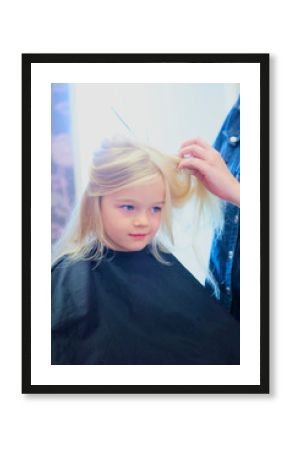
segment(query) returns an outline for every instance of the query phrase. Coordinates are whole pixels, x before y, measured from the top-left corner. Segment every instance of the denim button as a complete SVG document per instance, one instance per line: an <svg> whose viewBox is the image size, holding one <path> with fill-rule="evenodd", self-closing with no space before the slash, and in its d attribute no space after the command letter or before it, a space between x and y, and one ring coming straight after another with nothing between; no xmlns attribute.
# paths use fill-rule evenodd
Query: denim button
<svg viewBox="0 0 290 450"><path fill-rule="evenodd" d="M228 258L231 259L233 258L233 251L229 251L228 254Z"/></svg>
<svg viewBox="0 0 290 450"><path fill-rule="evenodd" d="M235 215L234 219L234 223L237 224L239 220L239 215L237 215L239 214Z"/></svg>
<svg viewBox="0 0 290 450"><path fill-rule="evenodd" d="M237 136L231 136L229 139L229 140L231 144L235 144L239 140Z"/></svg>

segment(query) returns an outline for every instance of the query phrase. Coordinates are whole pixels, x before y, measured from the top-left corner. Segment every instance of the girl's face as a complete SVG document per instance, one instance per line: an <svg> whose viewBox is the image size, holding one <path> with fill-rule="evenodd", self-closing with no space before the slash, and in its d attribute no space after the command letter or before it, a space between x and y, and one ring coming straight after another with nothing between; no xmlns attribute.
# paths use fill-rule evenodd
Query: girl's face
<svg viewBox="0 0 290 450"><path fill-rule="evenodd" d="M101 200L101 212L105 235L109 238L113 245L111 246L114 250L123 251L136 251L141 250L153 239L159 228L161 221L161 212L165 202L165 188L161 175L155 180L145 184L129 188L122 189L112 194L105 195Z"/></svg>

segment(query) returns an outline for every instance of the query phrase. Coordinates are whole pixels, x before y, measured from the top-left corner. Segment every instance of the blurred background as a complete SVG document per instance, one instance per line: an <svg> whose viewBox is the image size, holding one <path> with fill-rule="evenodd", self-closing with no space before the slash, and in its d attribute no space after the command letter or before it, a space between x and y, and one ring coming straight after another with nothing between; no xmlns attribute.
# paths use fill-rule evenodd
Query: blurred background
<svg viewBox="0 0 290 450"><path fill-rule="evenodd" d="M200 136L212 144L228 112L239 94L239 84L101 84L76 84L54 83L51 87L51 137L52 189L51 236L53 245L62 234L74 206L86 185L91 155L104 139L118 136L135 137L142 142L172 154L176 154L182 142L190 138ZM193 214L192 206L177 213L174 219L175 247L173 251L180 261L203 283L210 250L211 232L209 228L200 230L199 236L194 236L195 250L191 247L192 239L190 231L190 218Z"/></svg>

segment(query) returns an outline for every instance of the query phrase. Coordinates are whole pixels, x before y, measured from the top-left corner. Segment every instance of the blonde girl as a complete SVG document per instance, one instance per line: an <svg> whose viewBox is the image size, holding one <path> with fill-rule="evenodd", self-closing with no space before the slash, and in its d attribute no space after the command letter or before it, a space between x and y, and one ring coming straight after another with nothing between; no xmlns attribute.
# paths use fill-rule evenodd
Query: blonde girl
<svg viewBox="0 0 290 450"><path fill-rule="evenodd" d="M94 154L88 184L64 236L56 248L52 273L52 364L239 364L239 326L210 296L206 289L181 264L165 247L164 239L173 242L172 223L172 211L194 197L195 201L195 225L208 216L218 228L222 222L219 201L194 177L187 172L176 170L181 159L161 152L148 146L130 142L111 142L107 141Z"/></svg>

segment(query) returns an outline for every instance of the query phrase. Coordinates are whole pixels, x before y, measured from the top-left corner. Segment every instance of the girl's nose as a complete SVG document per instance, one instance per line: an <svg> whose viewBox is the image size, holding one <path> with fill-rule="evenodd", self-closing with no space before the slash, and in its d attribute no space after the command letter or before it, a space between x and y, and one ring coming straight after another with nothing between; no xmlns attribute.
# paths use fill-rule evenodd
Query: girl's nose
<svg viewBox="0 0 290 450"><path fill-rule="evenodd" d="M149 222L148 218L146 213L140 213L142 214L138 214L134 219L134 225L137 226L147 226Z"/></svg>

